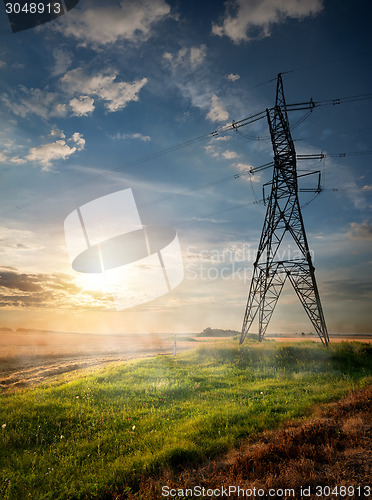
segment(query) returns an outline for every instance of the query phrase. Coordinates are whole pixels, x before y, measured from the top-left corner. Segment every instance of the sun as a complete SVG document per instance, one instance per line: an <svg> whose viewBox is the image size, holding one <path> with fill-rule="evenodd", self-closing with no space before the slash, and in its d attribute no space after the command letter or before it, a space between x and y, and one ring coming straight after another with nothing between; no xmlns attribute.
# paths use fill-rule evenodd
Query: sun
<svg viewBox="0 0 372 500"><path fill-rule="evenodd" d="M105 278L105 273L80 273L76 280L77 285L84 291L100 291L104 292L107 291L107 282Z"/></svg>

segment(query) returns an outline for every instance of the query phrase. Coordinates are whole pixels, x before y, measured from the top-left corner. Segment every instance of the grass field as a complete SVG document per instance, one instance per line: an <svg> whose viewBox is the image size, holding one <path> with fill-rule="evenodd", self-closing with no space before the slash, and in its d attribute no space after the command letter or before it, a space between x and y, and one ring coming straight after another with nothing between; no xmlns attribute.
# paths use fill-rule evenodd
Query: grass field
<svg viewBox="0 0 372 500"><path fill-rule="evenodd" d="M370 385L372 381L372 348L370 344L356 342L333 344L327 349L316 343L304 342L291 344L270 342L262 344L250 341L239 347L231 340L224 343L204 345L176 357L164 356L122 363L99 370L64 374L38 386L2 393L0 411L0 499L79 499L124 497L136 492L146 477L154 477L166 470L179 472L182 468L205 462L242 445L248 439L264 431L277 428L283 422L308 415L315 404L337 400L354 390Z"/></svg>

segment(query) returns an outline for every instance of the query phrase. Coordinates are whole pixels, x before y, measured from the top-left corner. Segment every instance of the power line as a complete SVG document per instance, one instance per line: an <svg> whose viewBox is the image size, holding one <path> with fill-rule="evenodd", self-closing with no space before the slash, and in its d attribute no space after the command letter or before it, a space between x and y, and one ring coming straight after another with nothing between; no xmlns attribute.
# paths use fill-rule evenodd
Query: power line
<svg viewBox="0 0 372 500"><path fill-rule="evenodd" d="M337 105L342 103L346 103L355 102L371 99L372 97L372 93L368 93L366 94L362 94L354 96L349 96L340 98L336 98L320 101L318 101L314 104L318 107L323 106L333 105Z"/></svg>
<svg viewBox="0 0 372 500"><path fill-rule="evenodd" d="M207 219L216 215L220 215L221 214L255 205L263 204L269 200L269 197L259 199L246 203L237 205L210 213L201 215L197 217L196 216L186 220L177 223L177 227L179 226L188 224L197 221L201 222L203 219ZM327 189L322 189L322 191L316 192L312 198L307 202L301 205L301 209L305 208L311 204L319 195L323 191ZM335 191L337 190L332 190Z"/></svg>
<svg viewBox="0 0 372 500"><path fill-rule="evenodd" d="M148 206L172 199L176 198L180 196L220 184L241 178L248 175L251 176L272 167L274 163L272 161L256 167L249 168L226 177L214 180L207 183L191 187L175 193L170 194L152 201L137 205L140 207ZM360 151L336 153L327 153L311 154L307 155L303 154L297 154L297 160L321 160L330 157L344 158L348 156L356 156L372 154L372 150L367 150L365 151ZM21 209L33 205L51 197L55 195L49 195L19 207ZM329 191L338 191L350 188L337 187L339 188L322 188L322 190ZM60 191L60 193L70 189L68 188ZM252 185L252 191L254 191Z"/></svg>
<svg viewBox="0 0 372 500"><path fill-rule="evenodd" d="M210 133L202 135L196 138L191 139L184 142L144 157L125 164L121 166L91 177L91 178L83 180L47 195L36 199L30 202L19 205L13 209L7 211L4 213L11 213L29 207L66 192L74 190L82 186L93 182L97 180L102 179L120 171L126 170L162 156L195 144L207 139L218 137L221 134L235 129L235 127L241 127L247 125L263 118L266 116L265 112L260 112L237 122L237 126L234 121L233 123L222 127Z"/></svg>
<svg viewBox="0 0 372 500"><path fill-rule="evenodd" d="M203 184L192 187L157 199L137 206L143 207L159 203L165 201L199 190L205 189L212 186L239 179L248 175L250 180L252 175L263 171L270 168L274 165L274 162L268 162L268 163L255 167L249 169L249 168L226 177L222 178ZM372 150L367 151L336 153L332 153L328 154L324 153L309 155L297 155L297 160L306 160L310 159L317 160L321 160L330 157L337 157L344 158L348 156L372 154ZM305 207L309 204L323 191L333 191L333 192L345 189L346 190L351 188L344 187L346 188L339 187L341 188L321 188L310 201L304 204L303 207ZM258 202L263 203L264 199L258 200L251 183L252 190ZM243 204L242 207L247 206L247 204ZM253 203L248 203L249 205Z"/></svg>
<svg viewBox="0 0 372 500"><path fill-rule="evenodd" d="M197 220L199 221L203 219L207 219L210 217L231 211L243 208L254 205L262 204L264 203L264 199L261 199L253 201L247 203L241 204L231 207L217 211L207 214L202 215L198 217L193 217L190 219L177 223L177 227L181 225L184 225L189 223L194 222Z"/></svg>
<svg viewBox="0 0 372 500"><path fill-rule="evenodd" d="M289 71L286 72L288 73L292 73L302 71L319 67L337 62L343 61L351 58L355 59L357 57L367 55L371 53L372 51L368 50L360 53L342 57L340 58L336 58L326 61L320 62L310 65L295 68Z"/></svg>
<svg viewBox="0 0 372 500"><path fill-rule="evenodd" d="M139 205L139 207L147 206L178 197L179 196L195 191L203 189L226 182L233 180L235 180L247 175L253 175L258 172L265 170L273 166L274 162L270 162L254 168L248 169L236 173L230 176L226 177L204 184L192 187L176 193L171 194L161 198L156 199L156 200Z"/></svg>
<svg viewBox="0 0 372 500"><path fill-rule="evenodd" d="M44 196L18 206L5 212L6 213L11 213L29 207L66 192L74 190L82 186L107 177L121 171L129 169L165 155L206 140L214 138L231 131L236 131L240 128L256 122L267 117L267 112L272 110L273 108L269 110L261 111L243 119L221 127L212 132L189 140L125 164L87 179L81 181ZM306 102L291 104L286 106L287 111L301 110L306 109L310 110L295 126L299 125L302 121L306 119L311 112L315 107L331 105L336 105L347 102L355 102L372 98L372 93L319 101L315 102L311 100Z"/></svg>
<svg viewBox="0 0 372 500"><path fill-rule="evenodd" d="M171 147L125 164L121 166L91 177L91 178L83 180L54 192L52 193L36 199L32 201L18 206L14 209L10 210L4 213L13 212L39 203L56 196L76 189L82 186L103 178L107 177L116 173L133 167L139 165L167 154L197 143L212 137L213 132L208 134L192 139Z"/></svg>
<svg viewBox="0 0 372 500"><path fill-rule="evenodd" d="M370 50L355 54L351 54L347 56L332 59L325 61L319 62L305 66L301 66L281 73L282 75L292 73L300 72L306 70L315 68L327 65L346 60L351 58L355 59L358 57L367 55L372 53L371 49ZM260 83L249 88L255 88L260 87L272 82L276 81L276 78L273 78Z"/></svg>

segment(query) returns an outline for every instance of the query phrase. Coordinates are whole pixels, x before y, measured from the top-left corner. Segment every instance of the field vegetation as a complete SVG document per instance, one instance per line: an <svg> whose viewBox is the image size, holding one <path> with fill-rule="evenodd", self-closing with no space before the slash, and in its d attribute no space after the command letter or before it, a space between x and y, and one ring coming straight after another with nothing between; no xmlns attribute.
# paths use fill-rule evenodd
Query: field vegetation
<svg viewBox="0 0 372 500"><path fill-rule="evenodd" d="M204 464L241 447L256 435L277 428L285 421L306 418L317 404L335 401L358 389L367 388L372 382L372 346L359 342L333 344L327 349L317 343L307 342L289 344L270 342L260 343L251 341L239 346L231 340L222 343L202 345L179 356L162 356L119 364L99 370L64 374L35 387L3 392L0 397L0 499L50 499L133 498L150 477L154 478L168 471L168 475L197 466L202 468ZM139 498L151 498L147 493Z"/></svg>

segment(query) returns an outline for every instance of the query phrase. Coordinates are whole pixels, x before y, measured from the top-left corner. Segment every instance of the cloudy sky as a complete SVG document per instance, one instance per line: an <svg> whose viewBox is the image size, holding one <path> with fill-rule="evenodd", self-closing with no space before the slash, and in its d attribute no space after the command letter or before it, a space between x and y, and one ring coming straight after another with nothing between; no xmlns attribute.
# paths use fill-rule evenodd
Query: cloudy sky
<svg viewBox="0 0 372 500"><path fill-rule="evenodd" d="M298 161L298 170L321 170L322 194L301 193L300 201L329 332L371 332L371 245L372 239L371 100L359 97L371 92L371 36L372 6L368 0L121 0L113 1L83 0L67 14L38 28L12 33L3 4L0 8L0 140L1 202L0 241L0 326L102 332L196 332L208 327L241 329L255 255L266 210L262 202L262 186L271 179L271 168L250 176L248 170L272 161L272 148L265 118L235 132L208 134L274 105L276 74L282 71L287 103L327 101L356 95L356 100L289 114L297 154L325 153L325 160ZM181 245L185 277L180 286L154 300L117 312L110 292L80 273L73 271L66 246L63 221L75 209L95 199L131 187L143 224L175 228ZM268 331L283 332L314 331L289 284L284 289ZM316 185L316 176L308 176L302 187ZM140 286L145 290L149 286L142 276Z"/></svg>

